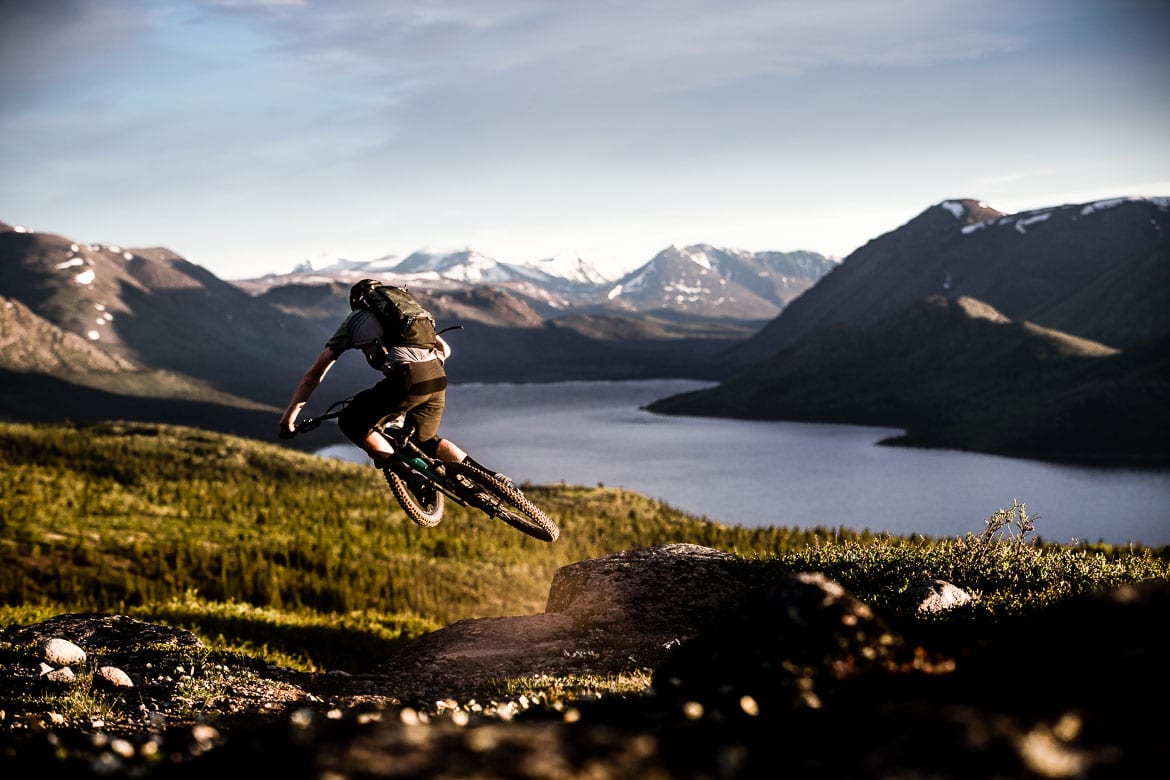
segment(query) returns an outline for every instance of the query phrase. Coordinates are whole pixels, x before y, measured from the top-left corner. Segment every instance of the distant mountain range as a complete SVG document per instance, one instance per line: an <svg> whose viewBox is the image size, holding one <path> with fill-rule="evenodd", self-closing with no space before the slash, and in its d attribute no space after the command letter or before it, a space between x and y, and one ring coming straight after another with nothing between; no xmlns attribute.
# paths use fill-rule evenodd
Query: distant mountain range
<svg viewBox="0 0 1170 780"><path fill-rule="evenodd" d="M319 267L304 263L286 274L273 274L237 283L256 294L277 286L375 278L421 290L454 290L489 285L514 293L547 317L563 312L598 314L621 312L647 312L749 321L770 319L839 263L816 252L752 252L701 245L680 248L669 246L641 267L617 279L611 279L590 262L580 258L559 257L524 265L501 262L470 249L441 253L421 250L401 260L389 256L366 262L341 260Z"/></svg>
<svg viewBox="0 0 1170 780"><path fill-rule="evenodd" d="M269 438L274 422L300 375L348 309L348 288L368 276L409 285L445 325L461 325L451 369L453 382L682 377L719 381L717 389L654 403L654 411L752 418L820 420L905 428L905 443L1083 460L1170 459L1170 395L1165 342L1170 332L1170 198L1127 198L1006 215L974 200L943 201L839 261L811 252L750 252L704 245L669 247L631 273L612 280L580 258L556 258L526 266L499 262L472 250L303 265L288 273L228 283L164 248L126 249L0 225L0 415L21 419L150 418ZM330 374L330 388L340 399L374 379L360 359L343 358Z"/></svg>
<svg viewBox="0 0 1170 780"><path fill-rule="evenodd" d="M779 305L738 311L732 301L716 301L704 314L688 300L673 308L668 301L651 311L637 311L633 296L618 296L622 305L608 303L609 284L584 264L556 266L571 276L555 276L540 269L502 264L471 251L443 255L418 253L400 262L340 263L328 268L303 267L285 275L229 284L165 248L128 249L0 224L0 310L4 351L0 359L0 415L23 419L95 419L138 416L266 437L300 376L348 310L348 289L355 279L372 276L409 284L444 324L465 326L451 338L459 354L451 369L453 381L536 381L686 376L716 379L710 368L717 354L753 333ZM330 388L342 398L371 383L373 377L362 360L346 355L330 373ZM813 285L815 277L774 281L774 289ZM832 261L813 255L805 274L832 267ZM659 269L654 275L665 288L673 283ZM657 257L645 266L649 270L663 263ZM706 250L694 249L697 263Z"/></svg>
<svg viewBox="0 0 1170 780"><path fill-rule="evenodd" d="M872 424L907 429L901 443L1084 461L1168 461L1170 453L1170 198L1127 198L1006 215L973 200L946 201L858 249L751 338L723 354L724 381L716 388L658 401L649 408L661 413Z"/></svg>

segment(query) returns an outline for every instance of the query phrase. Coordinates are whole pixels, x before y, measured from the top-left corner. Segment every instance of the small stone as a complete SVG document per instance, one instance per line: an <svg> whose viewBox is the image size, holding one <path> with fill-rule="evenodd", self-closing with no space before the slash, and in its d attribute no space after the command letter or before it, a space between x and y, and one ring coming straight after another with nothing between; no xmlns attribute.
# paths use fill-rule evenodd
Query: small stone
<svg viewBox="0 0 1170 780"><path fill-rule="evenodd" d="M906 596L920 614L937 614L972 603L972 597L964 590L947 581L939 579L933 579L921 582L907 589Z"/></svg>
<svg viewBox="0 0 1170 780"><path fill-rule="evenodd" d="M59 638L52 638L43 642L41 646L44 661L56 667L77 665L85 662L86 658L85 651L70 641Z"/></svg>
<svg viewBox="0 0 1170 780"><path fill-rule="evenodd" d="M76 680L76 676L70 667L66 666L58 669L54 669L43 676L51 682L66 684L72 683Z"/></svg>
<svg viewBox="0 0 1170 780"><path fill-rule="evenodd" d="M112 686L130 688L135 686L128 674L119 668L111 666L102 666L97 671L97 678Z"/></svg>

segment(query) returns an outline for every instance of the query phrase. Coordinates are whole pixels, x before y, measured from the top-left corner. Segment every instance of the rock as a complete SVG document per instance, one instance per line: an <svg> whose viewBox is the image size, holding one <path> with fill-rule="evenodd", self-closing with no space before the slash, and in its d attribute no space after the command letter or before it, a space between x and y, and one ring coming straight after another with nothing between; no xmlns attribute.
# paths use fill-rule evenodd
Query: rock
<svg viewBox="0 0 1170 780"><path fill-rule="evenodd" d="M0 630L0 640L14 644L39 643L52 638L67 638L68 642L88 648L91 653L102 651L125 650L131 651L148 645L160 649L205 649L202 641L190 631L144 622L124 615L101 613L68 613L28 626L9 626Z"/></svg>
<svg viewBox="0 0 1170 780"><path fill-rule="evenodd" d="M62 667L50 671L43 675L46 680L56 683L63 684L71 684L76 680L76 676L70 667Z"/></svg>
<svg viewBox="0 0 1170 780"><path fill-rule="evenodd" d="M42 640L41 647L43 660L48 664L54 667L61 667L82 664L86 659L85 651L72 642L58 637Z"/></svg>
<svg viewBox="0 0 1170 780"><path fill-rule="evenodd" d="M915 584L906 590L904 596L908 604L913 607L915 612L919 614L936 614L972 603L972 598L969 593L947 581L939 579L932 579Z"/></svg>
<svg viewBox="0 0 1170 780"><path fill-rule="evenodd" d="M674 544L612 554L560 568L554 576L545 614L527 616L466 619L417 639L376 670L405 703L426 704L430 692L444 689L456 694L497 678L563 674L607 674L655 668L675 646L712 621L741 595L748 586L733 573L734 556L697 545Z"/></svg>
<svg viewBox="0 0 1170 780"><path fill-rule="evenodd" d="M110 686L116 688L120 687L129 688L134 687L132 680L126 672L119 668L112 666L102 666L96 671L95 682L101 681Z"/></svg>
<svg viewBox="0 0 1170 780"><path fill-rule="evenodd" d="M546 613L564 614L583 624L620 630L627 627L635 630L690 635L744 594L745 584L734 572L735 556L713 549L691 544L669 544L621 552L564 566L555 573L546 607Z"/></svg>

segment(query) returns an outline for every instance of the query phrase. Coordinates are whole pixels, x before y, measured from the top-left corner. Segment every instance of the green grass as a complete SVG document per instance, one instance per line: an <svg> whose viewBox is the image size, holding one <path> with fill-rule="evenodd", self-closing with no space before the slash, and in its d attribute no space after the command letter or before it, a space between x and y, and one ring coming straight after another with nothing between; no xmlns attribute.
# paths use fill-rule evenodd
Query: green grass
<svg viewBox="0 0 1170 780"><path fill-rule="evenodd" d="M115 612L192 630L216 650L243 653L305 670L370 668L404 641L463 618L541 613L556 569L579 560L651 545L688 542L735 553L761 582L789 571L820 570L875 606L891 606L910 583L928 577L948 579L980 597L977 610L991 618L1049 605L1069 596L1146 579L1170 579L1167 550L1040 544L1033 519L1022 505L988 509L988 527L961 539L901 538L825 526L811 529L733 527L707 521L629 491L600 487L524 485L525 492L560 524L563 537L549 546L477 513L452 506L437 529L418 528L396 506L378 472L367 466L323 459L278 446L195 429L153 424L112 422L90 425L0 425L0 625L31 623L64 612Z"/></svg>

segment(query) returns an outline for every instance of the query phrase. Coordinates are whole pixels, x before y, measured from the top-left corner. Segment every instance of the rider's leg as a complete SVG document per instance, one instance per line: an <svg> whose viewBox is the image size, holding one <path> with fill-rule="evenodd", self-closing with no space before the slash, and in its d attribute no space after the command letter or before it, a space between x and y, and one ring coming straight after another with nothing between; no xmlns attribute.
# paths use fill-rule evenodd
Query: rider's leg
<svg viewBox="0 0 1170 780"><path fill-rule="evenodd" d="M460 448L450 440L445 438L440 438L434 448L436 457L443 461L455 463L462 462L468 457L466 452Z"/></svg>
<svg viewBox="0 0 1170 780"><path fill-rule="evenodd" d="M376 431L371 431L363 441L358 445L369 455L375 466L380 468L390 457L393 453L393 449L385 437Z"/></svg>
<svg viewBox="0 0 1170 780"><path fill-rule="evenodd" d="M448 439L437 437L428 442L430 452L441 460L448 462L465 463L489 474L501 481L510 485L514 484L510 477L487 467L477 461Z"/></svg>
<svg viewBox="0 0 1170 780"><path fill-rule="evenodd" d="M344 435L367 454L376 466L381 466L393 451L388 441L373 428L376 424L395 414L394 410L400 402L401 393L397 386L401 384L388 378L365 390L358 392L338 417L338 425Z"/></svg>

